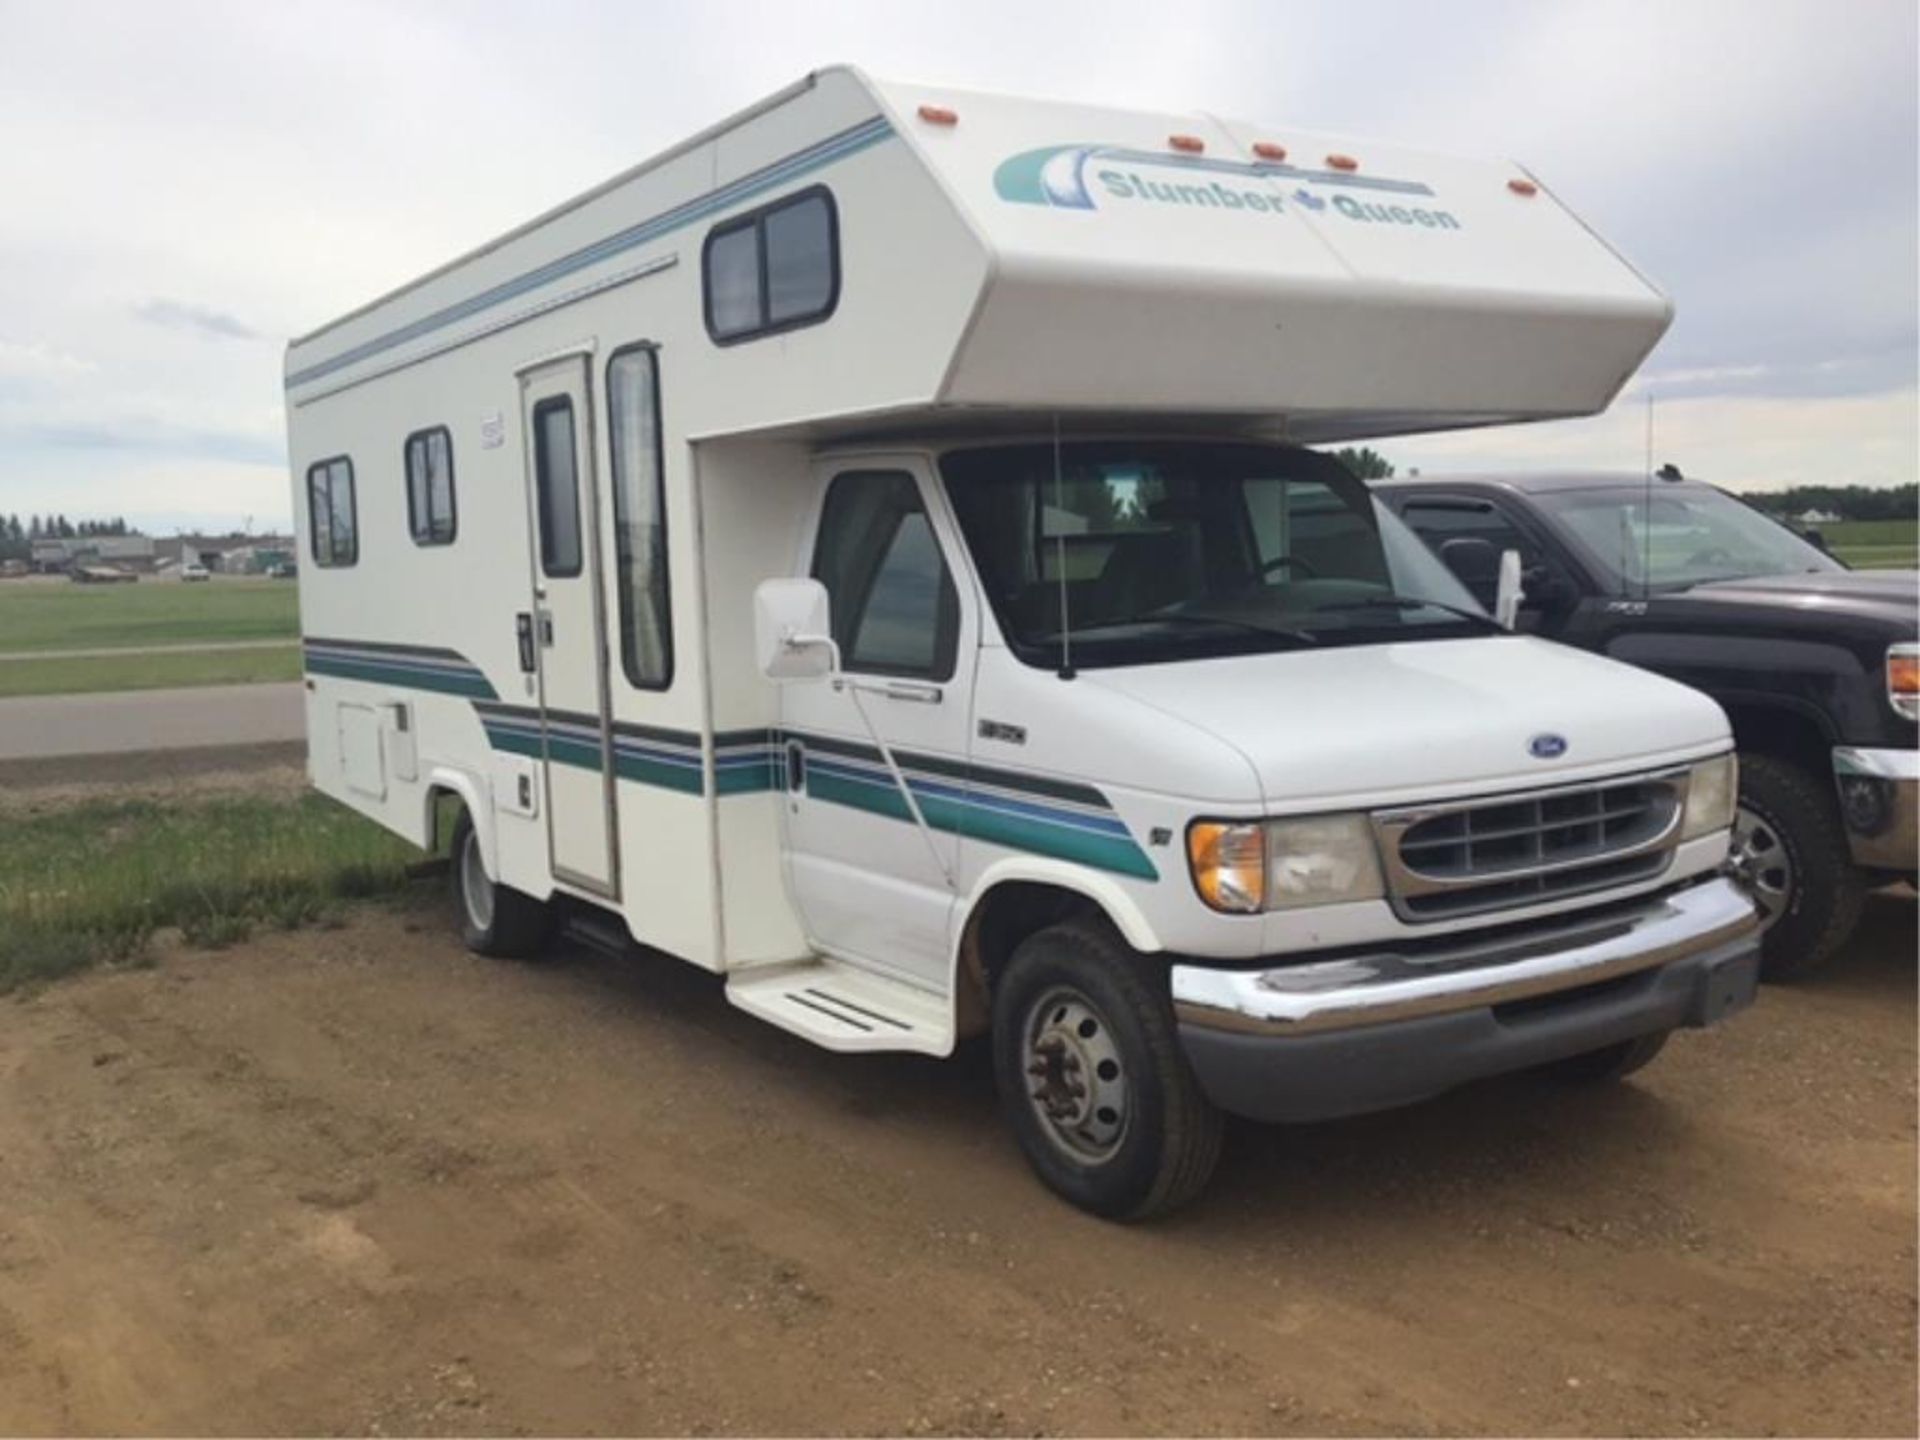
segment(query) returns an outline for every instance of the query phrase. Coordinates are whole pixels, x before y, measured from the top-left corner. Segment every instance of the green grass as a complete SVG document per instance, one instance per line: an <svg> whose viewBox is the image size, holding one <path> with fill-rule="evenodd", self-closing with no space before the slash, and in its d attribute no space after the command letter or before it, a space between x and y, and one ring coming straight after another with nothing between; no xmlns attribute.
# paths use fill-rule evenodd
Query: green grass
<svg viewBox="0 0 1920 1440"><path fill-rule="evenodd" d="M398 890L421 852L331 800L309 792L301 796L93 801L47 813L0 816L0 994L98 963L143 964L151 936L162 927L179 927L189 943L214 949L240 941L259 927L293 929L326 920L335 901Z"/></svg>
<svg viewBox="0 0 1920 1440"><path fill-rule="evenodd" d="M297 589L291 581L237 578L196 584L145 579L133 584L86 586L65 582L15 581L0 583L0 653L284 638L290 641L298 637Z"/></svg>
<svg viewBox="0 0 1920 1440"><path fill-rule="evenodd" d="M303 671L299 647L290 645L283 648L199 651L65 658L0 659L0 697L137 690L157 688L271 682L297 680Z"/></svg>
<svg viewBox="0 0 1920 1440"><path fill-rule="evenodd" d="M1833 522L1819 527L1823 537L1836 557L1855 568L1920 568L1920 519L1907 519Z"/></svg>

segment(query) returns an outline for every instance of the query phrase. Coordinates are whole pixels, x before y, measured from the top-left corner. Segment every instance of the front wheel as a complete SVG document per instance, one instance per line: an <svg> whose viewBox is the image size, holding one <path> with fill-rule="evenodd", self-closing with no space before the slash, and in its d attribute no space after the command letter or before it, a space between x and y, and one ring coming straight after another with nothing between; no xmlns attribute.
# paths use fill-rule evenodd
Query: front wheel
<svg viewBox="0 0 1920 1440"><path fill-rule="evenodd" d="M451 890L466 947L481 955L527 959L541 951L552 930L551 906L491 879L486 870L478 835L470 815L463 809L453 831L451 847Z"/></svg>
<svg viewBox="0 0 1920 1440"><path fill-rule="evenodd" d="M995 990L993 1006L994 1069L1003 1112L1032 1167L1050 1188L1080 1207L1107 1218L1135 1220L1166 1213L1196 1197L1212 1173L1221 1147L1222 1117L1202 1093L1180 1047L1168 997L1145 961L1103 926L1069 922L1038 932L1019 945Z"/></svg>
<svg viewBox="0 0 1920 1440"><path fill-rule="evenodd" d="M1740 788L1730 855L1733 872L1753 896L1762 914L1762 977L1772 980L1799 977L1823 967L1854 932L1864 903L1865 883L1852 862L1849 844L1832 785L1783 760L1764 755L1740 755Z"/></svg>

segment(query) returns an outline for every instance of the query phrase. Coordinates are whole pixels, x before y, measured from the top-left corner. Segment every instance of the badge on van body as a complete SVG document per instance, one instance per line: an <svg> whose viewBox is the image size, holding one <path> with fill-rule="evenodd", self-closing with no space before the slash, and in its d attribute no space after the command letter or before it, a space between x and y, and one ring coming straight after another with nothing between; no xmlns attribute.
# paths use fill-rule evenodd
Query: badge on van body
<svg viewBox="0 0 1920 1440"><path fill-rule="evenodd" d="M1563 736L1552 733L1542 733L1531 738L1528 744L1529 753L1537 759L1548 760L1558 758L1566 753L1569 744Z"/></svg>

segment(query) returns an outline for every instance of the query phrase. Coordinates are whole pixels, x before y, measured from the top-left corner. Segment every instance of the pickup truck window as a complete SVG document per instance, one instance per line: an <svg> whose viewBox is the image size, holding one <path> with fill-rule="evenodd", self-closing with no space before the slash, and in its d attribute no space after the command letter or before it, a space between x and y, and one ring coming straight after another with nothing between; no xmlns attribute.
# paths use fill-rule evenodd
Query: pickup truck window
<svg viewBox="0 0 1920 1440"><path fill-rule="evenodd" d="M1051 445L994 446L950 452L942 471L968 546L1009 646L1030 665L1047 666L1060 660L1063 600L1074 664L1090 666L1153 663L1326 644L1355 644L1488 633L1495 628L1438 560L1357 481L1322 455L1282 447L1181 442L1074 442L1055 451Z"/></svg>
<svg viewBox="0 0 1920 1440"><path fill-rule="evenodd" d="M1542 509L1622 588L1679 589L1706 581L1840 570L1842 566L1782 526L1708 485L1660 483L1649 493L1645 487L1618 487L1540 492L1535 498Z"/></svg>
<svg viewBox="0 0 1920 1440"><path fill-rule="evenodd" d="M954 675L958 626L958 595L913 478L904 472L852 471L837 475L827 491L811 574L829 590L832 629L846 669L853 672L946 681Z"/></svg>

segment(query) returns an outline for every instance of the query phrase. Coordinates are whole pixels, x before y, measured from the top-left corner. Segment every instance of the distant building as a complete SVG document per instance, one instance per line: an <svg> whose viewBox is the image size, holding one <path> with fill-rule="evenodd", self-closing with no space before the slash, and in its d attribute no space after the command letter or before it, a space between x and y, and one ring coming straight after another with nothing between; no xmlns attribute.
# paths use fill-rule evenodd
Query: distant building
<svg viewBox="0 0 1920 1440"><path fill-rule="evenodd" d="M110 566L137 572L151 572L156 566L156 542L151 536L96 536L33 540L31 544L31 564L33 569L42 573L64 573L80 565Z"/></svg>
<svg viewBox="0 0 1920 1440"><path fill-rule="evenodd" d="M1804 526L1815 526L1840 522L1842 517L1835 513L1815 508L1810 508L1793 517L1797 524Z"/></svg>
<svg viewBox="0 0 1920 1440"><path fill-rule="evenodd" d="M292 552L294 543L291 537L232 533L221 536L189 534L161 538L155 542L160 566L171 569L184 564L198 564L215 573L244 574L262 573L274 563Z"/></svg>

